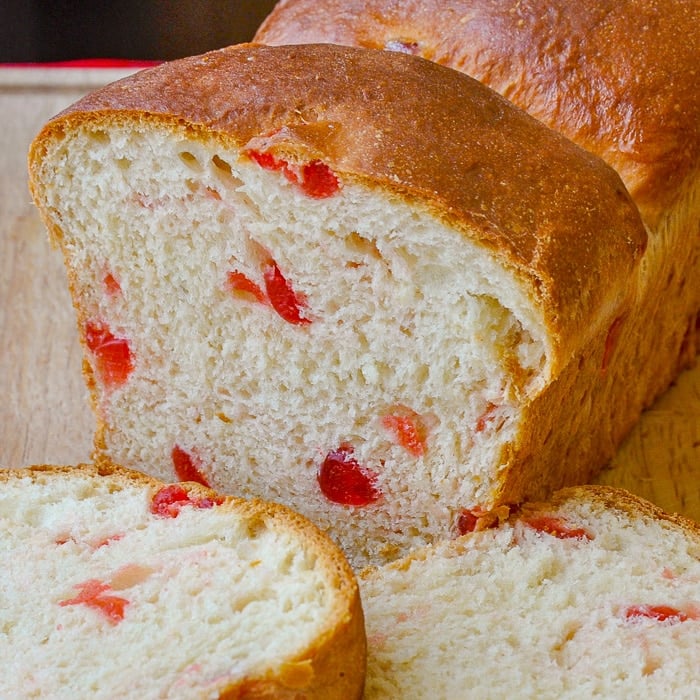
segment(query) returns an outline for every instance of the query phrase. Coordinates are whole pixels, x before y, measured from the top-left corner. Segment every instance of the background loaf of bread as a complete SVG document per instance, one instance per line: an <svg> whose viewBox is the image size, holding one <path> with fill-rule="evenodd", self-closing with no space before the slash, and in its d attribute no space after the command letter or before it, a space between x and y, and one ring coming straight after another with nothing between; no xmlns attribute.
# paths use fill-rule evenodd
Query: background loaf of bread
<svg viewBox="0 0 700 700"><path fill-rule="evenodd" d="M409 55L321 45L290 47L241 46L160 66L97 91L49 122L30 151L31 190L53 237L63 250L86 355L85 371L98 417L97 453L129 466L144 464L161 478L195 478L222 490L284 502L306 515L337 538L356 564L384 559L419 542L454 535L464 512L543 495L556 485L583 481L609 456L620 431L620 385L608 365L624 350L615 345L620 321L635 314L637 269L647 238L638 213L614 170L465 75Z"/></svg>

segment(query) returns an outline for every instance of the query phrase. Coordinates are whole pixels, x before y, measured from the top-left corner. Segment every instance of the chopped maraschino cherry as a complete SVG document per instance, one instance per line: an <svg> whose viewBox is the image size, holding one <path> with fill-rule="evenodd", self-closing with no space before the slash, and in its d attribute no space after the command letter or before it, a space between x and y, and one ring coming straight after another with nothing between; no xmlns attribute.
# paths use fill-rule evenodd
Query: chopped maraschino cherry
<svg viewBox="0 0 700 700"><path fill-rule="evenodd" d="M332 502L344 505L359 506L366 506L378 500L381 494L376 485L376 475L365 467L361 466L353 456L353 447L345 445L328 453L321 466L317 477L321 492Z"/></svg>
<svg viewBox="0 0 700 700"><path fill-rule="evenodd" d="M457 519L457 532L462 535L475 531L479 520L479 515L471 510L465 509L460 512L460 513Z"/></svg>
<svg viewBox="0 0 700 700"><path fill-rule="evenodd" d="M495 420L497 406L490 401L483 412L477 420L475 427L475 431L479 433L483 432L491 421Z"/></svg>
<svg viewBox="0 0 700 700"><path fill-rule="evenodd" d="M339 180L328 165L319 160L313 160L302 165L294 165L285 160L270 153L251 150L247 153L256 163L265 169L282 172L289 181L299 186L304 193L311 198L320 199L332 196L339 190L340 186Z"/></svg>
<svg viewBox="0 0 700 700"><path fill-rule="evenodd" d="M462 509L457 517L456 526L456 530L459 535L462 535L479 530L479 531L498 527L500 523L508 518L510 514L518 510L518 506L514 504L502 504L489 510L479 506L469 509Z"/></svg>
<svg viewBox="0 0 700 700"><path fill-rule="evenodd" d="M291 285L281 272L274 260L268 260L263 267L263 276L268 297L273 308L284 320L292 324L301 325L312 323L310 319L302 315L302 310L306 307L305 299L294 291Z"/></svg>
<svg viewBox="0 0 700 700"><path fill-rule="evenodd" d="M157 491L152 498L150 509L152 514L168 518L176 518L183 507L189 505L196 508L205 509L211 508L222 503L224 498L200 498L196 500L192 500L186 490L179 483L165 486Z"/></svg>
<svg viewBox="0 0 700 700"><path fill-rule="evenodd" d="M96 579L91 579L75 586L79 591L78 595L71 599L60 601L58 605L63 606L83 604L93 608L105 615L111 624L116 624L122 621L124 617L124 608L129 604L129 600L116 596L104 594L112 589L109 585Z"/></svg>
<svg viewBox="0 0 700 700"><path fill-rule="evenodd" d="M538 531L551 535L560 539L581 539L590 540L594 537L583 528L572 527L562 519L552 516L533 516L523 517L523 522L527 525Z"/></svg>
<svg viewBox="0 0 700 700"><path fill-rule="evenodd" d="M269 303L279 316L289 323L296 325L306 325L312 321L301 313L306 306L305 297L295 292L290 282L286 279L273 259L268 258L261 265L265 288L265 292L244 274L237 270L229 271L227 275L226 288L235 295L254 301L265 304Z"/></svg>
<svg viewBox="0 0 700 700"><path fill-rule="evenodd" d="M628 607L624 613L624 617L629 620L640 618L646 618L655 620L661 622L669 621L670 622L683 622L689 619L689 615L678 609L670 606L662 605L634 605Z"/></svg>
<svg viewBox="0 0 700 700"><path fill-rule="evenodd" d="M267 303L267 299L265 294L261 288L244 274L237 270L227 272L227 277L226 286L229 291L240 296L246 297L254 301L261 303Z"/></svg>
<svg viewBox="0 0 700 700"><path fill-rule="evenodd" d="M113 388L124 384L134 368L133 357L127 339L114 336L108 326L98 321L88 321L85 326L85 335L87 346L94 356L98 375L106 387Z"/></svg>
<svg viewBox="0 0 700 700"><path fill-rule="evenodd" d="M106 273L103 279L103 284L106 292L109 296L113 297L121 294L121 287L119 283L112 273Z"/></svg>
<svg viewBox="0 0 700 700"><path fill-rule="evenodd" d="M124 533L117 533L105 537L90 544L96 549L107 546L124 538Z"/></svg>
<svg viewBox="0 0 700 700"><path fill-rule="evenodd" d="M425 454L426 446L426 429L418 414L406 411L402 414L394 414L382 417L382 426L394 436L395 442L415 457L420 457Z"/></svg>
<svg viewBox="0 0 700 700"><path fill-rule="evenodd" d="M333 196L339 189L339 182L337 177L326 164L318 160L314 160L302 167L302 176L299 184L303 192L310 197L320 199Z"/></svg>
<svg viewBox="0 0 700 700"><path fill-rule="evenodd" d="M249 150L248 155L259 165L264 169L274 171L281 171L290 182L296 183L298 179L296 173L290 168L289 163L285 160L277 157L271 153L267 152L262 152L254 150Z"/></svg>
<svg viewBox="0 0 700 700"><path fill-rule="evenodd" d="M191 481L196 482L208 487L210 485L200 470L201 466L200 460L177 445L171 451L171 456L175 472L179 481Z"/></svg>

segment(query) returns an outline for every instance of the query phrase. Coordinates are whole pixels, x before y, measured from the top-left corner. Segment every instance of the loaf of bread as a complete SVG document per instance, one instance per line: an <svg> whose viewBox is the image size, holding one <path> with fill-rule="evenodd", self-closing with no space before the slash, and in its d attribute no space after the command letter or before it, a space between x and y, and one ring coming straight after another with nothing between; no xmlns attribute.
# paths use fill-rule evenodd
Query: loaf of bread
<svg viewBox="0 0 700 700"><path fill-rule="evenodd" d="M697 68L700 57L700 3L696 0L578 0L521 1L514 5L510 0L405 0L281 0L260 27L254 39L265 44L331 43L360 46L414 54L464 72L486 84L557 131L608 161L619 173L651 228L665 225L669 210L677 208L680 219L673 225L687 227L693 213L697 218L698 159L700 151L700 79Z"/></svg>
<svg viewBox="0 0 700 700"><path fill-rule="evenodd" d="M695 523L666 515L652 505L624 492L603 487L580 487L562 491L549 503L528 505L499 527L485 529L413 554L404 560L364 573L360 582L368 635L368 665L365 700L445 700L455 698L512 698L539 700L658 698L697 698L700 679L696 653L700 640L700 531Z"/></svg>
<svg viewBox="0 0 700 700"><path fill-rule="evenodd" d="M589 451L588 441L618 444L636 418L697 356L700 340L700 175L700 1L682 0L670 3L663 0L523 0L452 0L448 2L425 0L282 0L259 29L255 39L266 44L330 42L412 53L466 73L483 82L549 126L608 162L620 175L640 211L649 232L649 244L638 272L634 308L618 317L613 333L618 348L606 371L615 378L615 389L609 394L596 382L579 384L573 376L567 380L588 390L566 400L565 412L577 412L577 402L605 400L611 409L603 425L593 427L584 419L573 433L566 417L558 426L546 426L563 451L570 442L577 444L595 461L603 454Z"/></svg>
<svg viewBox="0 0 700 700"><path fill-rule="evenodd" d="M648 238L638 212L614 170L466 75L410 55L328 45L277 47L246 45L168 63L113 84L85 98L46 125L30 149L32 194L65 259L86 357L85 370L99 424L95 454L131 468L145 465L159 479L194 479L226 492L286 503L332 534L357 566L392 558L413 545L453 536L464 513L547 495L555 486L586 481L608 457L639 409L631 389L644 356L636 346L620 343L639 312L638 268Z"/></svg>
<svg viewBox="0 0 700 700"><path fill-rule="evenodd" d="M338 548L306 520L280 506L222 496L195 483L165 484L120 467L40 467L0 471L0 547L2 566L0 581L0 696L5 700L31 698L53 700L84 698L115 700L242 698L361 698L366 659L364 625L356 578Z"/></svg>

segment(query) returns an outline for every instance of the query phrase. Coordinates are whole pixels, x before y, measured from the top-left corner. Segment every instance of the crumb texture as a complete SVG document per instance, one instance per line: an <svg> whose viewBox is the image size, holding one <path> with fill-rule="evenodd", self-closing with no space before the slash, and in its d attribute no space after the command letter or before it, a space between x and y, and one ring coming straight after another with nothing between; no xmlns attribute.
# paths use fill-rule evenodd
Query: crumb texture
<svg viewBox="0 0 700 700"><path fill-rule="evenodd" d="M191 453L207 483L234 493L284 501L325 527L332 527L338 512L353 501L319 486L319 474L328 456L343 450L373 480L377 503L370 509L371 529L390 543L398 532L449 533L453 508L486 500L495 487L501 451L519 432L518 404L541 387L546 358L541 323L527 306L523 287L492 256L428 214L397 200L388 208L384 196L347 181L341 195L313 199L275 168L265 168L236 151L224 151L214 143L185 142L168 132L84 128L62 142L52 159L65 163L73 179L91 182L89 190L74 188L57 176L49 206L61 207L67 253L86 330L89 360L102 394L100 404L108 453L119 463L138 464L146 456L159 478L173 478L173 449ZM360 514L334 533L352 550L370 531ZM427 514L423 523L416 522L415 512Z"/></svg>

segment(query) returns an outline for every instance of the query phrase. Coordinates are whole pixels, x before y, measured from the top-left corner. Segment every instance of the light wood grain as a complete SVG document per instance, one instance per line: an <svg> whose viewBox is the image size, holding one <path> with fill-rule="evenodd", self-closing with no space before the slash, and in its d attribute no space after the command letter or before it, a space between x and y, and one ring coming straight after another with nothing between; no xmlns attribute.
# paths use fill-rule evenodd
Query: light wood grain
<svg viewBox="0 0 700 700"><path fill-rule="evenodd" d="M0 71L0 112L4 119L0 135L0 365L0 465L8 467L40 463L68 464L90 459L94 422L81 376L81 357L75 331L75 322L59 254L51 248L27 190L26 154L29 143L44 121L97 84L119 77L109 71ZM677 382L645 415L598 481L625 487L668 510L700 520L700 366L682 375Z"/></svg>

